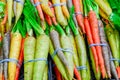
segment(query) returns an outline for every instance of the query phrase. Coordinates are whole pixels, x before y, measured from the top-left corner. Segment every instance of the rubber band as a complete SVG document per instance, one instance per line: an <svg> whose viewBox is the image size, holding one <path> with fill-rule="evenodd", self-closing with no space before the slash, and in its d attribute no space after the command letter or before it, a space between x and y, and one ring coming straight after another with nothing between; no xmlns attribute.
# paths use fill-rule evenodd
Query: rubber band
<svg viewBox="0 0 120 80"><path fill-rule="evenodd" d="M51 56L52 58L56 55L59 50L61 51L68 52L72 54L73 54L72 49L68 48L62 49L64 48L57 48Z"/></svg>
<svg viewBox="0 0 120 80"><path fill-rule="evenodd" d="M86 70L87 69L86 66L78 66L77 69L80 70Z"/></svg>
<svg viewBox="0 0 120 80"><path fill-rule="evenodd" d="M13 0L15 1L23 5L25 5L23 4L25 3L20 0Z"/></svg>
<svg viewBox="0 0 120 80"><path fill-rule="evenodd" d="M40 58L36 59L30 60L24 62L24 64L31 62L43 61L47 61L45 62L48 63L46 58Z"/></svg>
<svg viewBox="0 0 120 80"><path fill-rule="evenodd" d="M90 44L89 47L98 46L107 46L107 44L105 43L97 44L99 43L95 44Z"/></svg>
<svg viewBox="0 0 120 80"><path fill-rule="evenodd" d="M110 61L118 61L120 64L120 60L119 59L111 58L110 57Z"/></svg>
<svg viewBox="0 0 120 80"><path fill-rule="evenodd" d="M78 15L83 15L82 12L75 12L76 17Z"/></svg>
<svg viewBox="0 0 120 80"><path fill-rule="evenodd" d="M57 3L50 6L50 7L54 7L66 5L66 2L62 2L64 3Z"/></svg>
<svg viewBox="0 0 120 80"><path fill-rule="evenodd" d="M0 60L0 63L9 62L15 62L17 65L18 66L20 67L20 64L18 60L17 59L9 58L10 59L6 59Z"/></svg>
<svg viewBox="0 0 120 80"><path fill-rule="evenodd" d="M41 4L41 2L36 2L34 5L35 7Z"/></svg>

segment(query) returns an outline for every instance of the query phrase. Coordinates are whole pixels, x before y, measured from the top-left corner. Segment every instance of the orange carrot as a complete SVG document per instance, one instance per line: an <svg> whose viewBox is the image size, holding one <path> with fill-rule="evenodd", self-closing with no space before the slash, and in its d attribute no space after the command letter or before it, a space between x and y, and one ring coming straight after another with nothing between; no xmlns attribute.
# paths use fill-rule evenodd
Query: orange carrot
<svg viewBox="0 0 120 80"><path fill-rule="evenodd" d="M120 67L117 67L116 69L118 77L119 79L120 77Z"/></svg>
<svg viewBox="0 0 120 80"><path fill-rule="evenodd" d="M51 18L55 26L56 24L57 26L57 22L55 16L54 8L52 7L51 8L51 10L53 14L53 17ZM49 0L49 4L48 2L49 6L51 6L52 6L52 4Z"/></svg>
<svg viewBox="0 0 120 80"><path fill-rule="evenodd" d="M56 77L57 80L62 80L62 77L58 69L57 70L57 66L54 66L54 70Z"/></svg>
<svg viewBox="0 0 120 80"><path fill-rule="evenodd" d="M93 44L92 34L90 28L90 26L87 16L84 18L85 32L86 30L87 39L89 43L89 44ZM98 72L98 59L96 51L95 46L92 46L91 49L93 54L96 67L96 71Z"/></svg>
<svg viewBox="0 0 120 80"><path fill-rule="evenodd" d="M7 23L8 16L8 12L6 7L5 15L3 21L2 20L1 25L5 25L6 21Z"/></svg>
<svg viewBox="0 0 120 80"><path fill-rule="evenodd" d="M44 21L44 18L42 10L40 4L36 6L37 9L41 20ZM34 2L35 4L39 2L39 0L34 0Z"/></svg>
<svg viewBox="0 0 120 80"><path fill-rule="evenodd" d="M50 26L52 26L52 22L50 16L44 13L44 16L47 22Z"/></svg>
<svg viewBox="0 0 120 80"><path fill-rule="evenodd" d="M23 58L24 54L23 51L24 53L24 41L25 39L23 37L21 44L21 49L19 59L20 66L18 67L17 65L16 72L15 80L18 80L19 79L20 69L21 68L24 57Z"/></svg>
<svg viewBox="0 0 120 80"><path fill-rule="evenodd" d="M77 80L81 80L81 78L79 72L75 66L74 68L74 74L77 79Z"/></svg>
<svg viewBox="0 0 120 80"><path fill-rule="evenodd" d="M82 30L83 33L85 33L84 24L83 20L83 16L80 10L80 4L79 0L72 0L73 4L75 8L76 17L78 24ZM80 13L80 14L79 15L79 13Z"/></svg>
<svg viewBox="0 0 120 80"><path fill-rule="evenodd" d="M94 43L99 44L100 44L100 39L99 34L98 23L97 19L96 14L94 11L90 10L88 14L90 24L92 33L92 36ZM95 46L97 52L98 60L100 68L101 74L102 72L102 77L105 78L106 77L106 73L105 69L104 60L103 59L101 46Z"/></svg>

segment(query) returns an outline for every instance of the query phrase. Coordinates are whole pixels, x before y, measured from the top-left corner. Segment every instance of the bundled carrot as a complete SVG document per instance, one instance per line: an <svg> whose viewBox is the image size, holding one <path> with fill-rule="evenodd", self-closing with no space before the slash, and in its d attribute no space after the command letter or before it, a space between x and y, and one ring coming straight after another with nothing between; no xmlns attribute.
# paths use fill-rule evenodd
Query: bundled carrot
<svg viewBox="0 0 120 80"><path fill-rule="evenodd" d="M62 25L62 26L64 29L67 25L67 21L63 14L61 7L61 6L54 6L55 8L55 12L57 20L60 25ZM60 0L52 0L52 3L55 5L56 4L60 4Z"/></svg>
<svg viewBox="0 0 120 80"><path fill-rule="evenodd" d="M52 60L53 58L54 62L56 65L59 71L63 77L67 80L68 80L65 68L63 64L59 58L60 57L56 55L54 56L53 57L54 53L54 47L51 41L50 42L50 47L49 52L52 57L53 55Z"/></svg>
<svg viewBox="0 0 120 80"><path fill-rule="evenodd" d="M118 61L119 57L119 50L117 48L115 40L115 35L117 34L114 34L114 30L112 28L108 23L106 26L106 32L107 36L110 46L112 52L113 58L111 59L117 59L115 60L114 61L115 65L118 75L120 73L119 69L119 65ZM117 69L118 69L118 70L117 71Z"/></svg>
<svg viewBox="0 0 120 80"><path fill-rule="evenodd" d="M85 1L83 2L84 4L84 15L85 13L84 22L85 28L87 39L89 44L93 44L94 43L92 37L92 33L90 28L90 24L87 16L87 12L86 5ZM94 45L93 47L92 45L91 49L93 54L96 67L96 71L98 71L98 66L99 68L98 64L98 60L97 53Z"/></svg>
<svg viewBox="0 0 120 80"><path fill-rule="evenodd" d="M73 4L75 7L75 11L76 17L78 24L82 30L83 33L85 33L84 24L83 20L83 16L80 8L80 4L79 0L72 0Z"/></svg>
<svg viewBox="0 0 120 80"><path fill-rule="evenodd" d="M16 73L15 80L18 80L20 75L20 69L22 65L24 59L23 55L24 57L24 40L26 39L23 38L21 43L21 47L19 59L20 66L18 67L17 65Z"/></svg>
<svg viewBox="0 0 120 80"><path fill-rule="evenodd" d="M73 35L72 31L71 31L69 26L67 26L66 29L67 36L68 36L72 44L70 45L72 45L73 53L73 61L75 65L75 66L79 66L79 61L77 51L75 40Z"/></svg>
<svg viewBox="0 0 120 80"><path fill-rule="evenodd" d="M11 38L10 51L9 57L10 59L14 59L18 60L19 54L20 54L20 50L22 38L21 34L18 32L13 33L11 34ZM8 72L9 80L14 80L15 78L16 70L17 64L14 62L9 62L8 67Z"/></svg>
<svg viewBox="0 0 120 80"><path fill-rule="evenodd" d="M104 28L103 24L101 20L99 20L98 23L99 28L100 32L99 30L100 34L100 39L102 44L106 44L107 45L102 47L104 60L105 62L106 71L109 78L111 78L110 65L109 51L107 46L108 44L106 40L104 29Z"/></svg>
<svg viewBox="0 0 120 80"><path fill-rule="evenodd" d="M98 22L96 14L92 9L90 5L90 2L88 0L86 1L89 2L88 7L89 5L89 10L90 10L88 14L88 18L90 23L91 30L93 37L92 37L95 44L100 44L99 30L98 27ZM102 50L101 46L95 46L98 58L100 69L102 76L104 79L106 77L106 73L105 69L104 62L102 54Z"/></svg>

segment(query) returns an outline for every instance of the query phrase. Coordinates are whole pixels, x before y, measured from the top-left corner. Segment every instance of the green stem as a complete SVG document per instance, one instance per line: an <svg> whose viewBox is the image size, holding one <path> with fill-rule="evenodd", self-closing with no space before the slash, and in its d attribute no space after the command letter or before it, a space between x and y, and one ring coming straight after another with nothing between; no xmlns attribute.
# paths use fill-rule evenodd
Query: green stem
<svg viewBox="0 0 120 80"><path fill-rule="evenodd" d="M79 33L78 29L76 27L72 19L72 17L68 22L74 34L74 35L78 35Z"/></svg>
<svg viewBox="0 0 120 80"><path fill-rule="evenodd" d="M65 35L65 32L64 31L59 24L57 25L55 25L55 26L57 30L60 34L61 35Z"/></svg>
<svg viewBox="0 0 120 80"><path fill-rule="evenodd" d="M87 11L87 7L85 1L86 0L83 1L84 9L84 16L86 17L88 13Z"/></svg>
<svg viewBox="0 0 120 80"><path fill-rule="evenodd" d="M90 12L91 9L92 10L93 10L91 6L91 4L89 0L85 0L86 4L87 2L87 6Z"/></svg>

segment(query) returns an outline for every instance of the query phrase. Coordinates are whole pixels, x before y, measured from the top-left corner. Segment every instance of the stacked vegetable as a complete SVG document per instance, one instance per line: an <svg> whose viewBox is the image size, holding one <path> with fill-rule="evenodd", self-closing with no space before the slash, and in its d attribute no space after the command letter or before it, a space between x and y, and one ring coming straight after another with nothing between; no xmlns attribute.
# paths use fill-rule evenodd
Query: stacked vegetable
<svg viewBox="0 0 120 80"><path fill-rule="evenodd" d="M120 14L119 0L13 0L0 0L0 80L19 80L24 73L24 80L54 80L53 74L57 80L74 80L72 79L81 80L91 80L112 79L119 80L120 76L120 36L119 32L120 28L120 17L119 12ZM25 72L21 74L21 71ZM21 67L24 66L24 69Z"/></svg>

